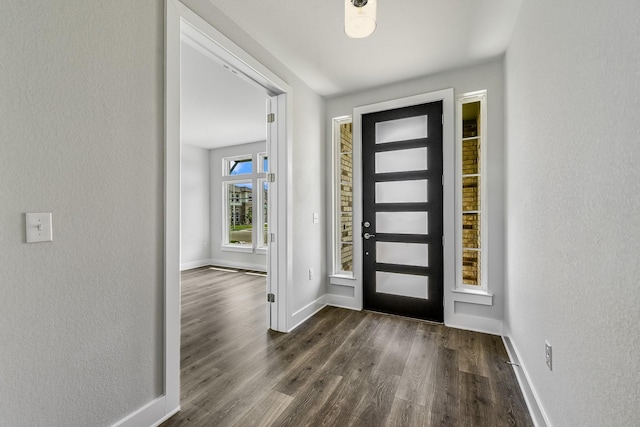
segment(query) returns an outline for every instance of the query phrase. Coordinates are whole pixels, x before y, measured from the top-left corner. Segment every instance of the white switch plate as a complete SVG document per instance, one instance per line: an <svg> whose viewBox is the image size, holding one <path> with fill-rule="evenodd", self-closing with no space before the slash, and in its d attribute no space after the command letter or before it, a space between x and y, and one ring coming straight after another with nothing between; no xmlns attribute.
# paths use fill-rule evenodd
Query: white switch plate
<svg viewBox="0 0 640 427"><path fill-rule="evenodd" d="M26 239L27 243L44 242L52 241L52 213L26 213Z"/></svg>
<svg viewBox="0 0 640 427"><path fill-rule="evenodd" d="M315 224L319 223L319 213L313 213L313 223Z"/></svg>

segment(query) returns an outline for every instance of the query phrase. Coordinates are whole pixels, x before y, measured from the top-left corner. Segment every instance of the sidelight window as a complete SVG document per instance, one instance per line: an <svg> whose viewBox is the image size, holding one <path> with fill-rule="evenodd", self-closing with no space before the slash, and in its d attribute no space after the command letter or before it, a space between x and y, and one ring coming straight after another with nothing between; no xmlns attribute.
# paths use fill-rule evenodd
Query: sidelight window
<svg viewBox="0 0 640 427"><path fill-rule="evenodd" d="M333 124L333 151L334 155L333 194L333 275L353 276L353 231L354 227L353 220L353 140L352 118L348 116L334 119Z"/></svg>
<svg viewBox="0 0 640 427"><path fill-rule="evenodd" d="M486 102L486 90L462 95L458 100L459 130L458 158L459 166L459 217L458 221L459 237L457 288L463 290L487 291L487 258L486 243L487 239L486 214Z"/></svg>

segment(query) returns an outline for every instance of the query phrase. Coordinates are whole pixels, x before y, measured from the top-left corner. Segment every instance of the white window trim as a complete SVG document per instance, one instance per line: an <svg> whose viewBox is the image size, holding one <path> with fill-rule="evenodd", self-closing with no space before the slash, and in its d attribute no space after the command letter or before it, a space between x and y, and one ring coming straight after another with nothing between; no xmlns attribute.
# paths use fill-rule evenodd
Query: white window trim
<svg viewBox="0 0 640 427"><path fill-rule="evenodd" d="M331 222L332 226L331 231L331 266L330 283L346 286L355 286L355 276L353 271L349 272L340 270L340 265L339 258L341 251L340 245L342 243L339 235L341 224L339 212L340 200L340 193L338 189L340 184L340 152L339 148L340 132L340 125L353 122L351 115L337 117L332 119L332 139L331 186L332 195L331 218ZM352 227L354 240L352 244L355 256L355 218L352 214ZM352 150L352 162L356 159ZM352 195L355 182L355 180L352 185ZM355 178L355 169L354 171L354 180Z"/></svg>
<svg viewBox="0 0 640 427"><path fill-rule="evenodd" d="M487 121L487 90L482 90L462 94L457 97L456 108L456 219L456 285L452 291L453 301L484 305L493 305L493 299L488 281L488 260L489 256L488 245L488 208L487 173L486 169L487 161L487 134L488 130ZM479 286L462 284L462 194L462 141L463 137L462 130L463 123L462 116L462 104L480 101L481 105L481 131L479 136L481 151L480 161L481 167L479 175L480 179L480 192L481 196L480 205L480 261L481 274Z"/></svg>

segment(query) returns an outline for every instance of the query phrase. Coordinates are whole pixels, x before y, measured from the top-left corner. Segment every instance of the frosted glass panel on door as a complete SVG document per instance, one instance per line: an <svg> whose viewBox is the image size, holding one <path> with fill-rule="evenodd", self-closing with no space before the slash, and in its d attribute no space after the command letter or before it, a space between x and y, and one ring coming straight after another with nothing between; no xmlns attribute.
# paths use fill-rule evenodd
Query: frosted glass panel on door
<svg viewBox="0 0 640 427"><path fill-rule="evenodd" d="M382 272L378 271L376 274L376 292L381 293L425 299L428 299L428 276L423 276L394 273Z"/></svg>
<svg viewBox="0 0 640 427"><path fill-rule="evenodd" d="M410 180L408 181L400 181L378 182L375 185L375 203L399 203L426 202L428 201L427 192L427 180Z"/></svg>
<svg viewBox="0 0 640 427"><path fill-rule="evenodd" d="M424 115L425 116L418 116L381 122L377 122L375 126L376 144L423 138L428 137L428 116Z"/></svg>
<svg viewBox="0 0 640 427"><path fill-rule="evenodd" d="M428 244L416 243L388 242L376 242L376 262L381 263L416 266L428 267Z"/></svg>
<svg viewBox="0 0 640 427"><path fill-rule="evenodd" d="M428 212L376 212L376 232L381 233L404 234L428 234Z"/></svg>
<svg viewBox="0 0 640 427"><path fill-rule="evenodd" d="M382 173L408 171L427 170L427 148L426 147L411 149L380 152L375 153L375 173Z"/></svg>

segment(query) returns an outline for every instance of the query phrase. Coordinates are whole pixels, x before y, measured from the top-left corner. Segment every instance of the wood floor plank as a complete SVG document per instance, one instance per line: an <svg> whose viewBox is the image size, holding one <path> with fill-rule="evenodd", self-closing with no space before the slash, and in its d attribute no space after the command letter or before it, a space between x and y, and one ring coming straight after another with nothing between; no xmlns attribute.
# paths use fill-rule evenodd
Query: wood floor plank
<svg viewBox="0 0 640 427"><path fill-rule="evenodd" d="M431 425L436 426L455 426L460 425L458 418L459 410L458 406L460 400L458 378L458 357L457 350L453 350L448 348L438 347L435 369L434 400L430 409Z"/></svg>
<svg viewBox="0 0 640 427"><path fill-rule="evenodd" d="M298 393L294 400L273 424L273 426L295 426L312 425L315 420L320 420L321 409L324 405L342 379L342 377L324 371L318 370L314 379Z"/></svg>
<svg viewBox="0 0 640 427"><path fill-rule="evenodd" d="M286 408L290 405L294 398L285 394L279 393L274 391L268 393L259 401L241 418L233 425L240 427L262 427L271 426L278 418Z"/></svg>
<svg viewBox="0 0 640 427"><path fill-rule="evenodd" d="M213 270L204 267L182 273L181 411L162 426L265 426L269 425L312 426L371 426L533 426L511 366L506 364L507 356L501 338L448 328L443 325L369 312L362 312L326 307L287 335L265 329L265 277Z"/></svg>
<svg viewBox="0 0 640 427"><path fill-rule="evenodd" d="M417 404L413 402L402 399L396 397L391 408L385 427L407 427L405 426L420 427L427 426L428 412L425 407Z"/></svg>
<svg viewBox="0 0 640 427"><path fill-rule="evenodd" d="M384 425L389 416L395 398L395 394L400 380L399 376L380 370L374 370L365 383L364 388L361 392L366 394L365 398L361 400L357 407L354 408L354 415L350 423L352 425L364 426L375 425Z"/></svg>
<svg viewBox="0 0 640 427"><path fill-rule="evenodd" d="M404 371L403 371L398 389L396 393L396 397L416 404L425 407L430 407L435 393L435 386L433 365L435 365L438 347L437 340L438 335L424 330L416 330L413 342Z"/></svg>

